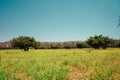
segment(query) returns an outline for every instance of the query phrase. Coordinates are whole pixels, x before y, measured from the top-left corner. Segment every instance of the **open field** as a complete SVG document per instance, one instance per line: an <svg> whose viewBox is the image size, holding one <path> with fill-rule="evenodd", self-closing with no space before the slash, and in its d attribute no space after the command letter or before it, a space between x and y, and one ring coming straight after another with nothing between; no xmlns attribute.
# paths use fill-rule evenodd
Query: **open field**
<svg viewBox="0 0 120 80"><path fill-rule="evenodd" d="M31 50L27 52L26 52L19 50L0 50L0 80L120 80L120 49L111 49L103 50L85 49L70 49L66 50L62 49L64 50Z"/></svg>

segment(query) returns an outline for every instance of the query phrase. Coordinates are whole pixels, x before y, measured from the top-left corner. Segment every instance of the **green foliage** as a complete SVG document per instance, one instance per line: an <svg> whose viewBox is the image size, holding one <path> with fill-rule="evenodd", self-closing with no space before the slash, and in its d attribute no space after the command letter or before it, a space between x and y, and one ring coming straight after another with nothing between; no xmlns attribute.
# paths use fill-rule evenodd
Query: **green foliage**
<svg viewBox="0 0 120 80"><path fill-rule="evenodd" d="M90 37L87 41L87 44L91 46L96 49L100 49L99 48L101 45L101 41L102 35L98 36L95 35L94 37Z"/></svg>
<svg viewBox="0 0 120 80"><path fill-rule="evenodd" d="M33 46L35 49L39 49L40 47L40 42L35 41L34 43L33 41Z"/></svg>
<svg viewBox="0 0 120 80"><path fill-rule="evenodd" d="M65 60L61 63L64 65L68 65L69 63L69 61L67 60Z"/></svg>
<svg viewBox="0 0 120 80"><path fill-rule="evenodd" d="M56 80L68 80L68 73L69 71L67 67L65 66L61 66L60 69L59 68L56 76Z"/></svg>
<svg viewBox="0 0 120 80"><path fill-rule="evenodd" d="M58 49L59 47L59 46L51 44L51 49Z"/></svg>
<svg viewBox="0 0 120 80"><path fill-rule="evenodd" d="M40 43L36 41L33 37L24 36L20 36L16 38L13 38L11 41L12 46L15 48L25 49L24 50L24 51L28 51L29 49L29 47L34 47L35 49L39 48L40 44Z"/></svg>
<svg viewBox="0 0 120 80"><path fill-rule="evenodd" d="M102 49L106 49L107 45L113 42L113 39L110 38L105 36L103 38L102 36L102 41L101 46L104 48Z"/></svg>
<svg viewBox="0 0 120 80"><path fill-rule="evenodd" d="M10 74L4 71L1 71L0 69L0 80L8 80L10 78Z"/></svg>
<svg viewBox="0 0 120 80"><path fill-rule="evenodd" d="M84 42L77 42L76 47L78 48L82 48L80 49L85 48L87 47L87 44Z"/></svg>
<svg viewBox="0 0 120 80"><path fill-rule="evenodd" d="M112 39L106 36L102 36L102 35L97 36L95 35L94 37L90 37L86 42L86 43L96 49L99 49L101 47L104 49L106 49L107 45L112 42Z"/></svg>
<svg viewBox="0 0 120 80"><path fill-rule="evenodd" d="M66 49L68 49L73 48L69 45L65 45L64 48Z"/></svg>
<svg viewBox="0 0 120 80"><path fill-rule="evenodd" d="M56 69L53 65L52 69L45 72L43 78L46 80L53 80L55 75L56 70L54 69Z"/></svg>

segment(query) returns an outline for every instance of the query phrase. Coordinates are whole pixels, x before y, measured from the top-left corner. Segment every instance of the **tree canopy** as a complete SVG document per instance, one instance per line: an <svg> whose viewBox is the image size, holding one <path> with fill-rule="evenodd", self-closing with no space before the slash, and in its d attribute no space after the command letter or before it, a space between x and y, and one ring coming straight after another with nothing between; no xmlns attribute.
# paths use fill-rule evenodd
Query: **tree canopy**
<svg viewBox="0 0 120 80"><path fill-rule="evenodd" d="M106 48L108 44L112 42L112 39L106 36L101 36L103 35L96 36L96 35L93 37L88 37L90 38L86 41L87 43L87 44L96 49L99 49L101 46L104 50Z"/></svg>
<svg viewBox="0 0 120 80"><path fill-rule="evenodd" d="M40 46L40 43L36 41L33 37L25 36L18 36L20 37L13 38L11 41L12 47L17 48L24 49L24 51L28 51L30 47L32 47L36 49Z"/></svg>
<svg viewBox="0 0 120 80"><path fill-rule="evenodd" d="M87 44L86 43L81 41L82 42L77 42L76 47L78 48L82 48L80 49L87 47Z"/></svg>

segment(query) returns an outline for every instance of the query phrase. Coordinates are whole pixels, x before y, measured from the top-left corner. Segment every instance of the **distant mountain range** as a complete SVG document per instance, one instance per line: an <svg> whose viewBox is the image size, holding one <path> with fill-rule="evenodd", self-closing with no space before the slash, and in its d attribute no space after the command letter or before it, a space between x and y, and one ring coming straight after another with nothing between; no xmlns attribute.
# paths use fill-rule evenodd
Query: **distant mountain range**
<svg viewBox="0 0 120 80"><path fill-rule="evenodd" d="M56 48L64 48L64 46L67 46L76 47L76 43L79 41L68 41L66 42L40 42L40 48L43 49L50 49L51 47ZM0 42L0 49L11 49L12 47L11 43L9 42L11 41L8 41L4 42Z"/></svg>
<svg viewBox="0 0 120 80"><path fill-rule="evenodd" d="M12 48L10 41L5 41L7 42L0 42L0 48L4 49L7 48Z"/></svg>
<svg viewBox="0 0 120 80"><path fill-rule="evenodd" d="M40 47L38 48L43 49L66 49L77 48L76 44L80 42L86 42L84 41L67 41L65 42L40 42ZM0 42L0 49L13 49L10 41L5 41L7 42ZM109 47L120 47L120 40L114 40L115 41L107 46ZM91 46L88 46L87 43L84 47L87 48Z"/></svg>

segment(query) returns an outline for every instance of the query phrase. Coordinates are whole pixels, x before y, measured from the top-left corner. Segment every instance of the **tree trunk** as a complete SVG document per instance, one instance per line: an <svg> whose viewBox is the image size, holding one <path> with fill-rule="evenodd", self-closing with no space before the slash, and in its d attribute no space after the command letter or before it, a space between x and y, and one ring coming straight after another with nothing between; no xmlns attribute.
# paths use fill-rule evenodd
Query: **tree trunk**
<svg viewBox="0 0 120 80"><path fill-rule="evenodd" d="M106 49L106 46L103 46L103 49Z"/></svg>
<svg viewBox="0 0 120 80"><path fill-rule="evenodd" d="M24 51L28 51L29 50L28 46L27 48L24 48Z"/></svg>

